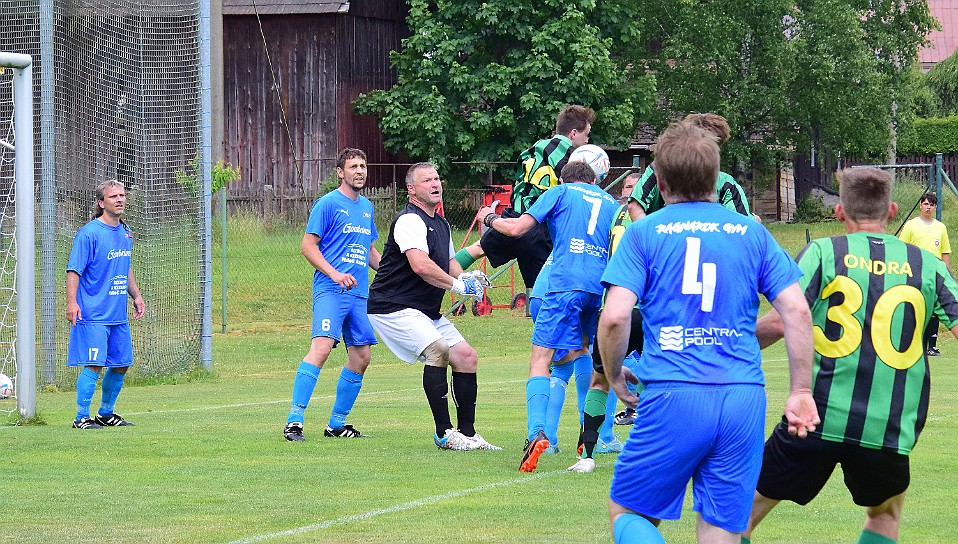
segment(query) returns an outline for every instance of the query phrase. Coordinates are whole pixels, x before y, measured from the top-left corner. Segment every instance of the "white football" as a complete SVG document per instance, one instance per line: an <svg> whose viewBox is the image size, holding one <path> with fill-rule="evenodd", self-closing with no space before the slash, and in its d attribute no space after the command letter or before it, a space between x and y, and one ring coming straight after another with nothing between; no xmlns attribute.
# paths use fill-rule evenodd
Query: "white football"
<svg viewBox="0 0 958 544"><path fill-rule="evenodd" d="M610 168L610 160L608 155L603 149L596 145L592 144L586 144L575 149L570 156L569 162L584 162L590 165L596 174L597 180L601 182L606 176Z"/></svg>
<svg viewBox="0 0 958 544"><path fill-rule="evenodd" d="M6 399L13 396L14 390L13 382L11 378L4 374L0 373L0 399Z"/></svg>

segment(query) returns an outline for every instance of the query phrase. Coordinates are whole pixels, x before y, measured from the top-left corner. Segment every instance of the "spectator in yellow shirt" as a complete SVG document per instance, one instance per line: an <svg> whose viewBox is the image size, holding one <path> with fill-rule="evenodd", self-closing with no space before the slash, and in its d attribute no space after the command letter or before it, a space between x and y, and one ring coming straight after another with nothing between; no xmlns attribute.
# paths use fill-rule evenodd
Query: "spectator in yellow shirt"
<svg viewBox="0 0 958 544"><path fill-rule="evenodd" d="M902 241L915 245L932 253L942 260L950 271L950 244L946 226L934 217L938 200L937 195L933 193L927 193L922 196L919 216L906 222L899 235ZM928 356L936 356L941 355L937 345L939 322L938 317L932 316L925 333L925 348Z"/></svg>

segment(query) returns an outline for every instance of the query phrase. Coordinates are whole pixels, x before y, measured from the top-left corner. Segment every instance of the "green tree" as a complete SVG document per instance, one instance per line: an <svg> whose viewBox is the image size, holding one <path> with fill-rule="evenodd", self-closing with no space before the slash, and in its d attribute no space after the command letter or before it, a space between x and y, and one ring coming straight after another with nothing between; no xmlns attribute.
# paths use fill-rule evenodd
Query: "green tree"
<svg viewBox="0 0 958 544"><path fill-rule="evenodd" d="M411 0L408 21L412 35L403 41L402 50L391 54L391 63L398 73L397 85L359 97L356 102L358 112L379 116L386 147L394 151L404 151L411 159L429 159L445 167L452 161L511 161L536 140L552 134L556 114L563 105L575 103L591 107L598 113L591 141L621 147L631 140L638 122L651 108L655 98L653 77L637 73L624 53L638 42L637 27L630 23L638 17L637 1L614 2L539 0Z"/></svg>
<svg viewBox="0 0 958 544"><path fill-rule="evenodd" d="M741 175L747 167L772 162L780 151L817 149L826 152L883 151L889 140L889 124L899 88L929 30L936 26L924 0L727 0L720 2L690 2L686 0L666 0L648 5L638 31L643 40L635 56L656 73L658 91L663 98L651 120L658 129L669 120L687 112L713 111L727 117L733 130L733 136L722 156Z"/></svg>
<svg viewBox="0 0 958 544"><path fill-rule="evenodd" d="M936 112L937 116L946 116L958 114L958 51L946 59L938 63L925 75L927 86L936 98L936 103L938 107Z"/></svg>

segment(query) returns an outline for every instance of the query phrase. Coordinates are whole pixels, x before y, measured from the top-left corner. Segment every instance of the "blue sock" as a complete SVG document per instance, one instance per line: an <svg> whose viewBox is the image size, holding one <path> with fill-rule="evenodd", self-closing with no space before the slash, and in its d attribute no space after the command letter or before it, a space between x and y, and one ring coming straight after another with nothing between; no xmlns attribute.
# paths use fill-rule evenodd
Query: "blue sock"
<svg viewBox="0 0 958 544"><path fill-rule="evenodd" d="M76 386L77 394L77 412L76 419L78 420L90 416L90 406L95 390L97 382L99 379L99 374L84 366L78 377Z"/></svg>
<svg viewBox="0 0 958 544"><path fill-rule="evenodd" d="M344 367L341 372L337 385L336 396L329 422L331 428L339 428L345 425L347 415L349 414L358 396L362 385L363 375L352 371Z"/></svg>
<svg viewBox="0 0 958 544"><path fill-rule="evenodd" d="M589 352L578 357L573 361L574 367L576 391L577 393L577 404L580 426L584 424L584 414L586 395L588 394L593 368L593 359Z"/></svg>
<svg viewBox="0 0 958 544"><path fill-rule="evenodd" d="M615 521L613 528L613 536L615 544L665 544L665 541L658 529L647 519L636 514L622 514Z"/></svg>
<svg viewBox="0 0 958 544"><path fill-rule="evenodd" d="M317 381L321 369L304 361L299 365L293 386L291 409L286 423L297 422L304 423L304 412L308 404Z"/></svg>
<svg viewBox="0 0 958 544"><path fill-rule="evenodd" d="M98 411L99 415L107 416L113 413L115 404L123 384L125 377L125 373L120 373L108 368L104 374L102 384L102 394L101 405Z"/></svg>
<svg viewBox="0 0 958 544"><path fill-rule="evenodd" d="M550 382L550 390L545 422L545 433L551 445L558 445L557 432L562 409L564 404L568 382L572 375L573 371L573 364L570 362L561 365L553 364Z"/></svg>
<svg viewBox="0 0 958 544"><path fill-rule="evenodd" d="M613 431L613 426L618 400L614 390L610 389L605 411L605 418L599 430L599 439L604 443L609 444L615 441L617 437L615 435Z"/></svg>
<svg viewBox="0 0 958 544"><path fill-rule="evenodd" d="M536 376L528 379L526 386L527 408L527 419L529 438L531 441L539 431L544 431L545 426L546 414L549 401L550 385L550 378L543 376Z"/></svg>
<svg viewBox="0 0 958 544"><path fill-rule="evenodd" d="M628 367L637 377L639 373L638 368L640 361L640 357L636 351L632 351L623 361L623 366ZM634 395L640 395L645 389L645 385L640 382L637 384L627 383L628 388Z"/></svg>

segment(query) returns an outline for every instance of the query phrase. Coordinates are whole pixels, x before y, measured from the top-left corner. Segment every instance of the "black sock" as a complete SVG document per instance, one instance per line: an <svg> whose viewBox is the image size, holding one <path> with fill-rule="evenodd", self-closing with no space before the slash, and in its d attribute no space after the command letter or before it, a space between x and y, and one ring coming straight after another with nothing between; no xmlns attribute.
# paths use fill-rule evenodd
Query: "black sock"
<svg viewBox="0 0 958 544"><path fill-rule="evenodd" d="M602 414L596 416L585 414L584 417L583 442L583 453L584 457L591 458L593 457L595 447L599 438L599 429L604 421L606 415Z"/></svg>
<svg viewBox="0 0 958 544"><path fill-rule="evenodd" d="M448 407L447 393L448 395L447 371L445 367L437 367L426 365L423 371L423 388L433 415L436 428L436 433L440 438L444 435L446 430L452 428Z"/></svg>
<svg viewBox="0 0 958 544"><path fill-rule="evenodd" d="M453 371L451 379L453 399L457 409L457 417L460 431L465 435L471 437L476 434L474 425L475 421L476 402L477 396L477 375L474 373L465 373Z"/></svg>

